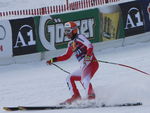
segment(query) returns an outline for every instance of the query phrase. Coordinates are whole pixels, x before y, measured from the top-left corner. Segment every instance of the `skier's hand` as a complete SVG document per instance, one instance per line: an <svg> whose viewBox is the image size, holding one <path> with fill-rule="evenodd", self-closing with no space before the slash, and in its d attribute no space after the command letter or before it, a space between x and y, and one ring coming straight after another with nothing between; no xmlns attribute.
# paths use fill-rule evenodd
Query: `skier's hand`
<svg viewBox="0 0 150 113"><path fill-rule="evenodd" d="M46 64L50 65L54 62L53 59L54 58L51 59L47 61L46 60Z"/></svg>
<svg viewBox="0 0 150 113"><path fill-rule="evenodd" d="M54 62L57 62L57 57L53 57L55 58L51 58L51 59L45 62L49 65L50 65Z"/></svg>

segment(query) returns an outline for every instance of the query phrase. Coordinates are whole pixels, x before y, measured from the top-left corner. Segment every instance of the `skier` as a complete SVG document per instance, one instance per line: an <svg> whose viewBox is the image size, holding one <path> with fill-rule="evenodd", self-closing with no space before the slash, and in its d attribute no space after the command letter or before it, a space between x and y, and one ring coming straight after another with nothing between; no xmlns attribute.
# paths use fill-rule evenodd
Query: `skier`
<svg viewBox="0 0 150 113"><path fill-rule="evenodd" d="M46 62L48 63L46 64L52 64L53 62L64 61L70 58L73 54L74 53L77 59L80 64L80 67L75 71L68 76L66 80L67 80L67 84L72 95L73 96L64 102L60 104L70 104L75 101L81 99L81 96L76 86L75 81L80 81L80 82L84 88L87 92L87 99L95 99L95 94L91 83L90 82L95 73L98 69L99 65L93 52L93 46L90 42L84 35L76 33L78 32L78 28L76 23L74 22L66 22L64 26L64 33L70 40L68 44L68 47L66 52L64 55L52 58Z"/></svg>

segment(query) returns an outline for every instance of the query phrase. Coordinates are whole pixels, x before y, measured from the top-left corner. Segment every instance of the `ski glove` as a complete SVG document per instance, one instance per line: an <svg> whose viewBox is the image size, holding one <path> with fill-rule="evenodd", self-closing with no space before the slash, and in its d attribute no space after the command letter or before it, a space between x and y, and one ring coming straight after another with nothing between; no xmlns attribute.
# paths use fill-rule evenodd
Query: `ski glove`
<svg viewBox="0 0 150 113"><path fill-rule="evenodd" d="M55 58L52 58L46 62L48 65L51 65L52 63L57 61L57 60L56 56Z"/></svg>

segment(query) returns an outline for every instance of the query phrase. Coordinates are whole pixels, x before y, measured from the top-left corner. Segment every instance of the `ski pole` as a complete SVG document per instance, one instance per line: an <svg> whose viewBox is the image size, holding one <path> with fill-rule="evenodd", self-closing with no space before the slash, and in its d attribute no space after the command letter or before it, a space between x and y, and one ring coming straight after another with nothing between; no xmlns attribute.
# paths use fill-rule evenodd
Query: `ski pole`
<svg viewBox="0 0 150 113"><path fill-rule="evenodd" d="M137 71L142 73L146 75L150 75L150 74L141 70L127 65L118 63L111 62L99 60L96 61L100 62L105 63L116 65L117 65L129 68Z"/></svg>
<svg viewBox="0 0 150 113"><path fill-rule="evenodd" d="M51 64L55 66L56 66L56 67L65 72L69 74L71 73L65 70L59 66L53 63Z"/></svg>
<svg viewBox="0 0 150 113"><path fill-rule="evenodd" d="M118 63L111 62L100 60L95 60L98 62L106 63L120 66L129 68L142 73L146 75L150 75L150 74L141 70L127 65ZM65 70L59 66L53 63L52 64L61 70L69 74L71 73Z"/></svg>

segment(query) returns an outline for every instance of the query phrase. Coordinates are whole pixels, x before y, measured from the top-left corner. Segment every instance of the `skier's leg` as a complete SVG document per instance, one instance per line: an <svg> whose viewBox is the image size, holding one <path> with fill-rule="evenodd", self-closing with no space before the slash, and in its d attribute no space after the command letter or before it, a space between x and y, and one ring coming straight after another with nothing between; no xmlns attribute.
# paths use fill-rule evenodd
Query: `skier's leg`
<svg viewBox="0 0 150 113"><path fill-rule="evenodd" d="M94 99L95 98L95 94L91 83L90 82L90 81L94 75L98 68L99 67L98 62L91 62L91 63L87 65L84 69L82 74L81 81L83 85L86 90L88 95L88 99Z"/></svg>
<svg viewBox="0 0 150 113"><path fill-rule="evenodd" d="M95 93L91 83L89 84L88 93L88 99L95 99Z"/></svg>
<svg viewBox="0 0 150 113"><path fill-rule="evenodd" d="M79 95L79 92L76 86L75 81L80 81L81 80L81 76L80 76L70 75L72 76L68 76L67 79L67 84L69 88L69 90L72 96L73 95Z"/></svg>
<svg viewBox="0 0 150 113"><path fill-rule="evenodd" d="M75 83L75 81L80 81L81 79L81 70L79 70L81 69L77 70L68 76L66 80L67 82L67 84L69 88L70 94L71 92L72 97L66 100L65 102L61 103L62 104L70 104L75 101L81 99L80 93L79 92Z"/></svg>

